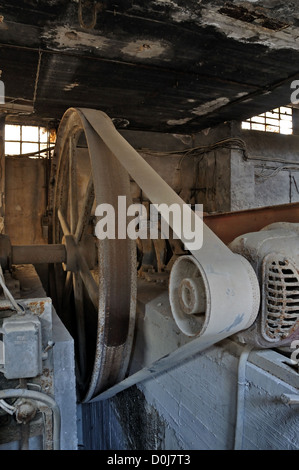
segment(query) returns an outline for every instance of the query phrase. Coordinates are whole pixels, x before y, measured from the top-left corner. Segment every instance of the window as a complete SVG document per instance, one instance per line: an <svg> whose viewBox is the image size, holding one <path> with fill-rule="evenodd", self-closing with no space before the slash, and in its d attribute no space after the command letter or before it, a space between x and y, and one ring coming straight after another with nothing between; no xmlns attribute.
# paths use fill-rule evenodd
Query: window
<svg viewBox="0 0 299 470"><path fill-rule="evenodd" d="M242 122L242 129L254 130L268 132L273 132L283 134L289 134L289 135L293 133L293 112L292 107L286 106L278 108L271 111L263 113L259 115Z"/></svg>
<svg viewBox="0 0 299 470"><path fill-rule="evenodd" d="M30 157L35 158L44 158L49 157L50 152L49 148L53 147L55 143L56 137L55 131L50 131L44 127L36 126L5 124L5 155L22 155L31 154Z"/></svg>

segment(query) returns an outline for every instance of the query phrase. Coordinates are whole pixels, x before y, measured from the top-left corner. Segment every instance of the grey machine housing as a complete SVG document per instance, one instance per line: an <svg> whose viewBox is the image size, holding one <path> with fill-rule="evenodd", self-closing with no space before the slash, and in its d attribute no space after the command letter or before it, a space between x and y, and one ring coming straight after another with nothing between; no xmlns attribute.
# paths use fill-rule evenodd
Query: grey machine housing
<svg viewBox="0 0 299 470"><path fill-rule="evenodd" d="M248 233L236 238L229 246L232 251L245 257L251 264L257 276L260 285L261 299L259 315L251 327L237 334L238 340L262 348L281 347L290 346L294 340L299 339L299 224L282 222L269 225L258 232Z"/></svg>

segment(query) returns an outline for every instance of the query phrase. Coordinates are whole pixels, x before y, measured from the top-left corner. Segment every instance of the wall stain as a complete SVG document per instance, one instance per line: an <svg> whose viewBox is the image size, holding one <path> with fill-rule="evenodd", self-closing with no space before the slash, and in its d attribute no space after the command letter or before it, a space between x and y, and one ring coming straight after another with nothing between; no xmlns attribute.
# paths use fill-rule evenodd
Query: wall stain
<svg viewBox="0 0 299 470"><path fill-rule="evenodd" d="M148 403L143 393L136 385L127 390L122 392L111 399L111 405L118 417L119 423L122 427L123 433L127 440L126 450L162 450L165 437L165 423L160 416L155 408Z"/></svg>

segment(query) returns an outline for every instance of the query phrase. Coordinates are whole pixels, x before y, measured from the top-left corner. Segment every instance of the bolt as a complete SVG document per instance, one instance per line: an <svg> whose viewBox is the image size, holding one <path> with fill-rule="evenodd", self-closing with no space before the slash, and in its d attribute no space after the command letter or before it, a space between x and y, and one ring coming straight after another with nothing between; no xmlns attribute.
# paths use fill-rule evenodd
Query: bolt
<svg viewBox="0 0 299 470"><path fill-rule="evenodd" d="M22 424L26 424L30 422L35 416L36 412L36 406L31 401L27 400L23 400L20 404L16 406L16 419L18 423Z"/></svg>

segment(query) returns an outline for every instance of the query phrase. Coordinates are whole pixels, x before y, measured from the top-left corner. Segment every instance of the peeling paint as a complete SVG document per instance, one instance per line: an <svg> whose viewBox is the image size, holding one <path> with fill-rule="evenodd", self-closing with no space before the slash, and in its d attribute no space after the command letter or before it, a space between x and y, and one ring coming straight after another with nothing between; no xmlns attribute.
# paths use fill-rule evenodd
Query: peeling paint
<svg viewBox="0 0 299 470"><path fill-rule="evenodd" d="M172 134L174 138L178 140L184 144L185 145L192 145L192 136L188 135L178 134Z"/></svg>
<svg viewBox="0 0 299 470"><path fill-rule="evenodd" d="M181 118L183 119L173 120L169 120L168 119L167 124L172 126L173 125L182 125L190 121L193 118Z"/></svg>
<svg viewBox="0 0 299 470"><path fill-rule="evenodd" d="M217 109L229 103L229 99L225 97L221 97L216 99L199 106L200 107L195 108L191 111L193 115L194 114L198 116L202 116L212 112Z"/></svg>
<svg viewBox="0 0 299 470"><path fill-rule="evenodd" d="M56 28L46 32L42 35L43 39L53 41L58 49L74 49L80 47L84 47L100 49L106 45L107 41L105 37L80 31L81 32L76 32L71 28L67 26L60 26Z"/></svg>
<svg viewBox="0 0 299 470"><path fill-rule="evenodd" d="M131 42L124 47L121 51L124 54L132 56L146 59L160 56L164 53L167 52L168 46L167 44L161 41L154 41L146 39L141 39L143 40L138 40Z"/></svg>
<svg viewBox="0 0 299 470"><path fill-rule="evenodd" d="M174 5L174 2L171 0L155 0L154 3L157 4L162 4L160 3L165 4L170 4Z"/></svg>
<svg viewBox="0 0 299 470"><path fill-rule="evenodd" d="M65 86L63 90L68 92L69 91L70 91L75 88L79 86L79 83L75 82L73 83L71 83Z"/></svg>
<svg viewBox="0 0 299 470"><path fill-rule="evenodd" d="M198 15L194 12L190 11L187 9L179 9L179 10L173 13L172 14L171 16L173 21L177 22L177 23L194 21L198 20Z"/></svg>
<svg viewBox="0 0 299 470"><path fill-rule="evenodd" d="M240 98L247 95L249 93L245 92L241 92L237 94L236 98Z"/></svg>
<svg viewBox="0 0 299 470"><path fill-rule="evenodd" d="M201 24L209 26L213 26L228 37L244 43L257 43L273 49L285 49L285 48L298 50L299 46L299 30L293 26L289 26L287 29L279 31L268 30L259 24L246 23L246 27L244 27L244 22L240 20L226 16L211 8L204 8L202 12Z"/></svg>

